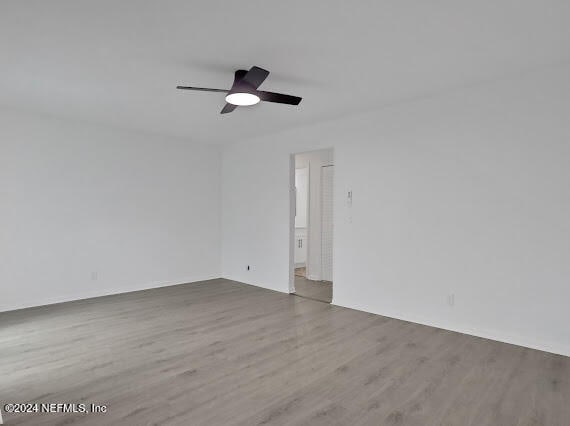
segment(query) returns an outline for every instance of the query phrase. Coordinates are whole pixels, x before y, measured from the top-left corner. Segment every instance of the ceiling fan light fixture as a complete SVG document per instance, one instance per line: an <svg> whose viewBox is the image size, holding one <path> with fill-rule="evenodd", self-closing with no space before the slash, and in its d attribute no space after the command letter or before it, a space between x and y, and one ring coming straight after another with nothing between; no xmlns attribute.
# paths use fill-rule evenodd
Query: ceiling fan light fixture
<svg viewBox="0 0 570 426"><path fill-rule="evenodd" d="M249 106L254 105L260 102L260 98L256 95L251 93L241 92L234 92L236 93L231 93L227 95L225 99L227 103L239 106Z"/></svg>
<svg viewBox="0 0 570 426"><path fill-rule="evenodd" d="M212 88L185 86L177 86L177 89L210 92L222 92L228 95L225 96L226 103L219 114L225 114L230 113L240 106L249 106L257 104L261 101L271 103L290 105L299 105L302 99L301 97L267 91L263 91L257 90L269 75L269 71L254 65L249 71L241 69L234 71L234 82L229 90Z"/></svg>

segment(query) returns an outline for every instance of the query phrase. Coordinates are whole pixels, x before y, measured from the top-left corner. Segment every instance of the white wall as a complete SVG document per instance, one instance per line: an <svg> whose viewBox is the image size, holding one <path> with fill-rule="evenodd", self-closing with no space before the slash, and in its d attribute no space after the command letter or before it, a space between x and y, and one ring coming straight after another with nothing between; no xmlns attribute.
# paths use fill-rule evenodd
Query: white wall
<svg viewBox="0 0 570 426"><path fill-rule="evenodd" d="M305 167L309 169L309 215L308 244L307 257L308 259L306 273L309 280L322 280L321 239L321 224L322 220L321 205L321 167L334 164L333 158L334 154L333 149L324 149L320 150L307 152L295 155L295 167Z"/></svg>
<svg viewBox="0 0 570 426"><path fill-rule="evenodd" d="M0 110L0 311L216 277L220 276L220 226L219 219L220 155L218 149L198 146L186 141L139 134Z"/></svg>
<svg viewBox="0 0 570 426"><path fill-rule="evenodd" d="M330 146L335 148L335 218L334 303L340 305L570 355L570 311L566 305L570 297L570 83L570 67L561 67L398 105L351 118L309 126L229 147L223 154L222 203L222 269L225 277L288 292L290 154ZM346 203L346 191L353 190L354 202L350 213ZM455 294L455 306L447 305L449 294Z"/></svg>

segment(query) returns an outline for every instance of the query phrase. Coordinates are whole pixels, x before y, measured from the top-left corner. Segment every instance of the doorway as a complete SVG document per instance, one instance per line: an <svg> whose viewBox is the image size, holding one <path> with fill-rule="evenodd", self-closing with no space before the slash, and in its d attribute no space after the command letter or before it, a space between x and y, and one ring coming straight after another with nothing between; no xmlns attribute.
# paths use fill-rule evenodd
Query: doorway
<svg viewBox="0 0 570 426"><path fill-rule="evenodd" d="M333 196L334 172L333 149L328 149L296 154L292 156L292 168L294 173L292 193L293 216L291 233L292 237L293 256L290 291L297 296L329 303L332 301L333 283Z"/></svg>

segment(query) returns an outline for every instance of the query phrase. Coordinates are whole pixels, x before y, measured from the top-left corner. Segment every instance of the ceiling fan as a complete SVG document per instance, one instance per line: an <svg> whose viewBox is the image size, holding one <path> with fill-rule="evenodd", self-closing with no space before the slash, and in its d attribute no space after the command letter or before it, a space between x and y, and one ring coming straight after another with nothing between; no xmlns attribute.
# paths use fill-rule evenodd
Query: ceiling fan
<svg viewBox="0 0 570 426"><path fill-rule="evenodd" d="M302 98L300 97L272 92L256 90L269 75L269 71L256 66L253 66L249 71L243 70L239 70L235 71L233 86L228 90L220 89L184 86L177 86L177 89L227 93L225 98L226 104L221 111L221 114L229 113L235 110L239 106L248 106L256 104L261 101L293 105L297 105L301 102Z"/></svg>

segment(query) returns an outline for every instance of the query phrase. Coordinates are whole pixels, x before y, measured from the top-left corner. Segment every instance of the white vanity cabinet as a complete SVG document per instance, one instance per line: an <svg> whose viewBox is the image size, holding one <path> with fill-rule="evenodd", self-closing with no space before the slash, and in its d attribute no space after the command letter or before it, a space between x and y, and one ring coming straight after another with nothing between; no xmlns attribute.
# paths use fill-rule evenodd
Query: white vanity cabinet
<svg viewBox="0 0 570 426"><path fill-rule="evenodd" d="M306 228L298 228L295 230L294 261L296 267L300 267L305 266L306 262L307 252L307 235Z"/></svg>

